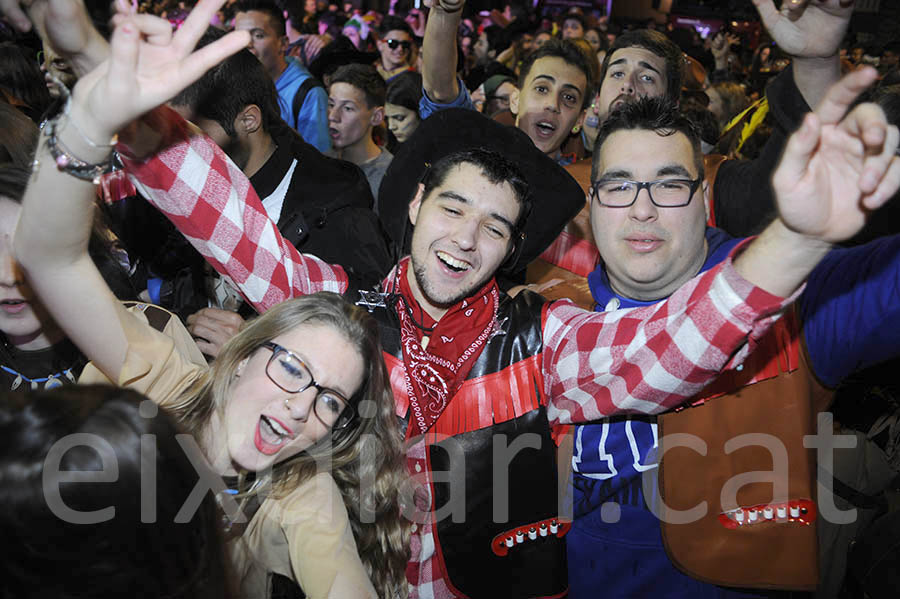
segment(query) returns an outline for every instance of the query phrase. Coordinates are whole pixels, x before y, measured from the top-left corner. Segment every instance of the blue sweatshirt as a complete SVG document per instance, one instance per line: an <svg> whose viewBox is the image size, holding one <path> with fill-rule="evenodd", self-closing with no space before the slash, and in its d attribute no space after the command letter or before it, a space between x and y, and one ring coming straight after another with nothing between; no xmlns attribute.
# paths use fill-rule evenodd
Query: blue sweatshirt
<svg viewBox="0 0 900 599"><path fill-rule="evenodd" d="M286 123L297 131L306 142L314 146L322 153L331 150L332 144L329 136L327 115L328 97L323 87L317 85L309 90L295 120L293 113L293 100L303 82L312 76L309 71L293 58L289 57L287 67L275 83L279 98L279 106L282 118Z"/></svg>
<svg viewBox="0 0 900 599"><path fill-rule="evenodd" d="M645 503L641 473L656 468L657 428L655 417L627 416L576 427L573 467L575 521L567 539L571 599L652 597L681 598L742 597L754 596L696 581L674 568L663 548L658 521ZM832 250L815 269L798 301L802 327L814 372L823 383L833 387L851 372L900 355L900 236L892 236L856 248ZM587 279L598 310L644 306L656 303L639 301L617 295L611 288L602 264ZM701 273L721 262L740 241L715 228L707 228L708 256Z"/></svg>

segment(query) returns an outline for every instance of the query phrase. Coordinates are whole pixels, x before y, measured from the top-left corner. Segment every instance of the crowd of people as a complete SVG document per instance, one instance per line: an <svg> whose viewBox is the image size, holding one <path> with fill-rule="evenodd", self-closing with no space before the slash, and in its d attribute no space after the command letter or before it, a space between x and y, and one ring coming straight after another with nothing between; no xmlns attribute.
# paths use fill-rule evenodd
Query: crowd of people
<svg viewBox="0 0 900 599"><path fill-rule="evenodd" d="M895 554L881 548L900 536L900 523L885 496L900 485L900 390L893 366L900 355L900 199L900 46L862 46L848 32L853 5L842 0L756 1L761 30L727 26L706 36L670 23L614 21L598 12L516 4L480 13L460 0L364 7L359 2L234 0L86 3L81 0L0 0L0 387L0 495L4 500L2 597L428 598L889 596Z"/></svg>

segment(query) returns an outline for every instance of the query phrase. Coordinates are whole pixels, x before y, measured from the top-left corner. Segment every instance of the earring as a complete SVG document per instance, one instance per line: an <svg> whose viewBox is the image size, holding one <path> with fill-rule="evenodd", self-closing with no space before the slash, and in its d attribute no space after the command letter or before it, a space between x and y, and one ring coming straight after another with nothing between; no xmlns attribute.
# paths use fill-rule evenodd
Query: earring
<svg viewBox="0 0 900 599"><path fill-rule="evenodd" d="M581 125L577 124L572 128L572 134L577 134L579 133L581 129Z"/></svg>
<svg viewBox="0 0 900 599"><path fill-rule="evenodd" d="M244 368L249 360L249 356L248 358L243 359L237 366L235 373L235 378L240 378L241 375Z"/></svg>

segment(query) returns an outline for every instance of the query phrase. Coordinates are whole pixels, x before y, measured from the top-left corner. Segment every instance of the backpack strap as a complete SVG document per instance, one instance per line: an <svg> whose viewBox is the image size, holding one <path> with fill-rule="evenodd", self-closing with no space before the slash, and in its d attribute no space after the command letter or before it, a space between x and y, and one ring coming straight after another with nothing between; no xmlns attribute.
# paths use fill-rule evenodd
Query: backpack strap
<svg viewBox="0 0 900 599"><path fill-rule="evenodd" d="M299 112L309 92L316 87L322 87L324 90L324 86L319 80L313 76L311 76L304 80L298 89L293 99L292 109L294 129L297 126Z"/></svg>

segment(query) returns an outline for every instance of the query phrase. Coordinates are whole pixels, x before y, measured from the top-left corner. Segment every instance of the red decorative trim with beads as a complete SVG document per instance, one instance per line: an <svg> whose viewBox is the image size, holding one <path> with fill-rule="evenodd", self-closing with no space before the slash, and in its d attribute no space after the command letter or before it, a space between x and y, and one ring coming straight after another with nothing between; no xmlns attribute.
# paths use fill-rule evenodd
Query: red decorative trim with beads
<svg viewBox="0 0 900 599"><path fill-rule="evenodd" d="M493 538L491 545L493 552L499 556L506 556L510 549L520 544L539 540L552 536L562 538L571 529L571 522L551 518L533 523L520 526L510 530L500 533Z"/></svg>
<svg viewBox="0 0 900 599"><path fill-rule="evenodd" d="M721 524L726 528L734 530L750 526L778 523L794 523L804 525L810 525L815 521L817 514L815 503L808 499L797 499L778 503L762 504L746 507L741 507L721 513L718 517Z"/></svg>

